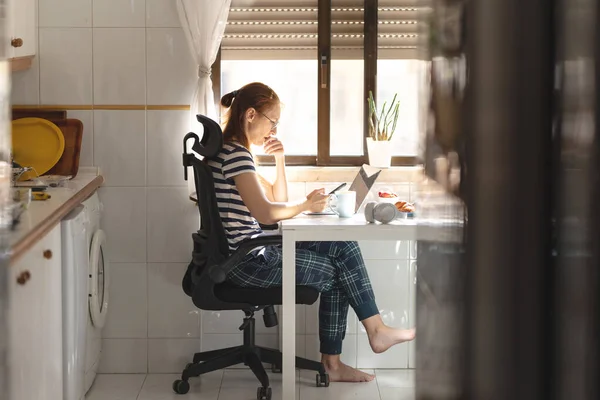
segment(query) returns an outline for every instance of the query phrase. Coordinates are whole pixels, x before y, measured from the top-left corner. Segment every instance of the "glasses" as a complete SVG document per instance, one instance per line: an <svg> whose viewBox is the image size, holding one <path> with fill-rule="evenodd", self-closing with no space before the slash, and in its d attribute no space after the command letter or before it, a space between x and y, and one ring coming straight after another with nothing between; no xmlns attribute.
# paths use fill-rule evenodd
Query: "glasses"
<svg viewBox="0 0 600 400"><path fill-rule="evenodd" d="M257 112L259 113L267 119L269 120L272 126L271 129L272 130L276 129L279 123L279 121L274 121L263 113L259 111Z"/></svg>

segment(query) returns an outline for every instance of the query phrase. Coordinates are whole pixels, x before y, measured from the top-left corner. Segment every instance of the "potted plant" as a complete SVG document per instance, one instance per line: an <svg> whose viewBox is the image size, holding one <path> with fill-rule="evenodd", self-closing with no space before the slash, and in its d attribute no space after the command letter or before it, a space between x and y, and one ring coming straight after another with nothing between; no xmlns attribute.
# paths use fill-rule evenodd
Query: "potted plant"
<svg viewBox="0 0 600 400"><path fill-rule="evenodd" d="M376 105L372 92L370 90L368 99L369 109L369 136L367 139L367 145L369 164L374 167L381 168L389 168L391 164L392 152L392 145L391 140L395 131L399 114L399 101L396 101L398 95L395 94L388 109L386 101L380 111Z"/></svg>

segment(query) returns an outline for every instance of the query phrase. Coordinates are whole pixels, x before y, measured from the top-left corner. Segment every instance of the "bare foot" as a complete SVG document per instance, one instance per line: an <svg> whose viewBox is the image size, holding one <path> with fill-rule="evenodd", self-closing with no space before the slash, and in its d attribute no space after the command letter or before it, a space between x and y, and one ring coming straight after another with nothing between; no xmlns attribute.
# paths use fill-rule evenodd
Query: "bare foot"
<svg viewBox="0 0 600 400"><path fill-rule="evenodd" d="M328 365L328 363L324 362L325 368L329 376L330 382L369 382L373 380L375 376L361 371L344 364L341 361L335 365Z"/></svg>
<svg viewBox="0 0 600 400"><path fill-rule="evenodd" d="M412 341L415 337L416 333L415 329L402 330L402 329L393 328L383 325L378 327L372 335L369 335L370 346L375 353L382 353L384 352L394 345L405 342Z"/></svg>

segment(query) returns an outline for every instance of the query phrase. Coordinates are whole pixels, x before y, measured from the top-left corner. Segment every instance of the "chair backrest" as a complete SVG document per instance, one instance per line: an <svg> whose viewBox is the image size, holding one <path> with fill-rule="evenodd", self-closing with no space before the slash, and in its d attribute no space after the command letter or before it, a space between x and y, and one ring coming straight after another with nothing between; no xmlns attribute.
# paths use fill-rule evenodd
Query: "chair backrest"
<svg viewBox="0 0 600 400"><path fill-rule="evenodd" d="M201 140L197 134L191 132L186 135L183 142L184 148L183 161L187 180L187 167L191 166L193 169L198 208L201 220L201 226L198 232L193 235L194 246L192 263L189 269L194 268L194 275L202 276L206 267L223 262L229 255L229 248L227 239L220 216L216 196L212 171L205 161L199 159L192 153L188 152L188 141L193 139L192 149L206 159L214 158L221 151L223 144L223 138L220 126L214 120L198 114L197 119L203 125L204 131ZM192 289L191 282L184 282L184 291L191 296Z"/></svg>

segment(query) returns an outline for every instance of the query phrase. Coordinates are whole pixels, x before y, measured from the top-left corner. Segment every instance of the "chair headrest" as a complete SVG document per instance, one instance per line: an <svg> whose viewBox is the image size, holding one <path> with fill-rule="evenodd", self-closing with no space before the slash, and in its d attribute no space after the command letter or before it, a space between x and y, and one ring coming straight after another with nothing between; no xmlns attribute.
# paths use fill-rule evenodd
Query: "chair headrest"
<svg viewBox="0 0 600 400"><path fill-rule="evenodd" d="M203 115L197 114L197 120L203 125L204 131L201 139L194 142L192 149L199 154L205 157L210 158L214 157L219 154L223 146L223 136L221 128L217 122Z"/></svg>

